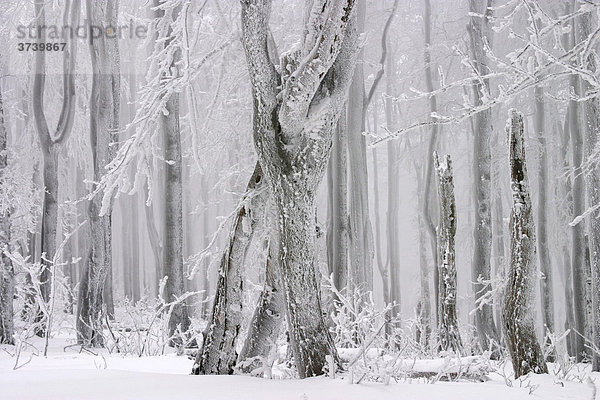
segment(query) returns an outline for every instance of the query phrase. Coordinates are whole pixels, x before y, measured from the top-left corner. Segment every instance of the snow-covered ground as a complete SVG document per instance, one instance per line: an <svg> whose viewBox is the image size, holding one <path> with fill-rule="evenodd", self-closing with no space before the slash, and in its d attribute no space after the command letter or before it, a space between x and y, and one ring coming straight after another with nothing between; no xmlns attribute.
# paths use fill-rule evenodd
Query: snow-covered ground
<svg viewBox="0 0 600 400"><path fill-rule="evenodd" d="M467 400L524 399L562 399L583 400L594 399L595 388L589 377L589 367L577 366L578 378L566 380L554 375L532 376L512 383L512 387L508 387L504 377L496 373L491 373L487 382L438 382L429 385L425 379L415 379L396 382L392 379L389 385L370 382L350 385L348 378L333 379L322 377L303 380L283 379L264 379L245 376L189 376L192 363L186 356L178 356L172 353L161 356L145 357L124 356L102 353L95 354L79 353L78 347L67 347L71 340L58 338L51 341L47 357L33 356L30 362L13 371L16 359L13 346L1 346L0 355L0 400L17 400L108 399L112 400L131 399L149 400L154 399L190 399L215 400L219 399L256 400L315 400L416 399L447 400L454 399ZM31 359L32 348L20 354L19 365ZM32 343L39 349L43 350L43 341L34 338ZM594 374L590 378L600 383L600 374ZM507 376L510 376L510 365L506 365Z"/></svg>

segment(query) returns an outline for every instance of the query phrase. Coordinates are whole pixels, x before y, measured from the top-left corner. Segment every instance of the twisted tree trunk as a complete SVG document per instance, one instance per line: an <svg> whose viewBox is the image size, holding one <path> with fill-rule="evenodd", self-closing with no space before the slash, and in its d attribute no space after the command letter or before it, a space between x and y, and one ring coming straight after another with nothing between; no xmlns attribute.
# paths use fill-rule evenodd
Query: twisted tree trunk
<svg viewBox="0 0 600 400"><path fill-rule="evenodd" d="M505 290L505 303L502 317L505 330L505 336L508 348L511 355L515 379L530 372L539 373L548 373L544 357L535 334L534 311L534 289L536 272L535 257L535 233L525 155L523 117L516 110L511 110L508 130L510 172L513 203L510 219L511 249L510 269L507 286Z"/></svg>
<svg viewBox="0 0 600 400"><path fill-rule="evenodd" d="M328 161L333 131L345 102L358 51L353 0L330 2L322 0L307 3L307 24L301 40L300 49L286 53L281 64L282 77L275 69L267 51L268 23L271 6L271 0L242 0L242 41L245 51L253 89L254 105L254 138L260 164L263 168L277 208L280 243L280 262L288 328L296 366L301 378L322 374L326 356L330 354L337 360L337 353L322 315L320 288L316 259L315 195Z"/></svg>
<svg viewBox="0 0 600 400"><path fill-rule="evenodd" d="M264 219L264 214L267 207L269 193L266 187L261 166L257 163L253 174L249 182L244 196L240 203L226 250L222 256L211 318L204 334L204 342L196 358L192 373L196 375L219 374L232 374L238 357L236 348L243 318L243 267L245 258L258 224Z"/></svg>
<svg viewBox="0 0 600 400"><path fill-rule="evenodd" d="M277 232L276 213L271 204L269 217L271 226L268 254L266 264L266 276L264 286L259 298L258 303L250 323L246 340L238 358L238 364L243 372L250 373L257 368L262 367L264 362L268 362L270 354L277 349L277 342L284 319L284 302L279 263L279 240Z"/></svg>

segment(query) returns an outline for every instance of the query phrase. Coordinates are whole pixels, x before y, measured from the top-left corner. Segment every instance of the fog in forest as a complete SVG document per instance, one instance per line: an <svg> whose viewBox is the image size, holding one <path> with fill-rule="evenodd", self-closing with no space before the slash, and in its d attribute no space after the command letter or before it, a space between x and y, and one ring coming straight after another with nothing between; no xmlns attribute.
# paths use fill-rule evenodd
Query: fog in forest
<svg viewBox="0 0 600 400"><path fill-rule="evenodd" d="M215 398L369 398L378 384L387 387L384 398L522 397L534 393L544 399L595 398L600 370L600 51L600 3L592 0L7 0L0 4L0 294L0 398L158 398L162 397ZM233 375L226 383L194 375ZM99 388L84 384L93 377ZM448 386L424 384L449 381ZM245 375L265 378L246 381Z"/></svg>

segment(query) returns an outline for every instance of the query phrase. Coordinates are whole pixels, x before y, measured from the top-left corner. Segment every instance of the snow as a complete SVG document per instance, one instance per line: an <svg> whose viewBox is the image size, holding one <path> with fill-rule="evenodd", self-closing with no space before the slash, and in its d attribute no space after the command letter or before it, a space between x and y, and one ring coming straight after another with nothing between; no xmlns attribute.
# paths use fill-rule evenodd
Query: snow
<svg viewBox="0 0 600 400"><path fill-rule="evenodd" d="M438 382L429 385L425 379L413 379L396 382L392 379L389 385L371 382L350 385L348 378L331 379L327 377L310 378L305 380L285 379L264 379L245 376L193 376L189 374L193 362L186 357L173 354L142 358L103 353L96 355L78 352L78 347L64 348L71 343L70 339L57 338L52 340L48 357L34 356L29 363L16 370L12 370L16 359L7 353L14 353L14 346L0 345L0 399L7 400L119 399L174 399L178 400L193 399L219 400L223 399L260 400L342 400L387 399L402 400L406 399L449 400L513 399L582 400L593 399L593 388L590 382L564 381L553 375L533 375L525 379L512 381L512 388L507 385L503 374L491 373L487 382ZM21 354L21 362L29 359L30 349ZM513 367L508 364L503 367L509 377ZM42 342L31 339L34 345L40 349ZM600 383L600 373L593 377Z"/></svg>

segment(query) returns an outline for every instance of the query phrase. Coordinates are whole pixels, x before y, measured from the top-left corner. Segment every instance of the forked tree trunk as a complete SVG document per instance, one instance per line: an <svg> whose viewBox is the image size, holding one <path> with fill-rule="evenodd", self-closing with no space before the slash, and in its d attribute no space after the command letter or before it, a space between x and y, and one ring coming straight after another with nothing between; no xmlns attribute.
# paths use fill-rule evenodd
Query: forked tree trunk
<svg viewBox="0 0 600 400"><path fill-rule="evenodd" d="M0 312L0 344L14 344L13 334L14 332L13 311L14 281L14 272L11 260L3 252L9 250L10 242L10 210L5 206L0 211ZM0 86L0 181L5 185L9 183L3 178L6 173L8 164L7 149L7 143L8 137L4 117L4 105Z"/></svg>
<svg viewBox="0 0 600 400"><path fill-rule="evenodd" d="M457 298L457 274L455 258L456 210L455 202L452 163L448 154L441 161L435 152L434 159L440 208L440 221L437 231L438 258L437 262L439 271L438 329L440 349L444 351L451 350L458 354L462 353L462 343L460 337L456 308Z"/></svg>
<svg viewBox="0 0 600 400"><path fill-rule="evenodd" d="M507 128L509 148L509 161L513 204L510 217L510 224L511 240L510 249L511 255L507 286L505 290L505 303L502 317L505 330L506 343L510 353L515 374L515 379L530 372L539 373L547 373L548 371L544 357L535 334L534 309L534 298L536 270L535 260L535 228L533 218L526 164L523 117L516 110L511 110L509 124Z"/></svg>
<svg viewBox="0 0 600 400"><path fill-rule="evenodd" d="M90 50L93 73L90 103L90 139L93 163L94 181L99 183L106 167L114 156L114 148L110 145L112 141L111 135L118 130L120 102L120 80L118 42L114 40L107 40L103 35L98 38L90 40ZM89 203L88 216L90 223L91 243L80 285L78 297L78 317L76 322L78 343L98 347L103 346L103 326L102 319L105 314L103 309L106 280L112 267L111 212L101 216L102 198L98 193ZM88 20L96 26L116 26L118 18L118 0L87 0L86 7Z"/></svg>
<svg viewBox="0 0 600 400"><path fill-rule="evenodd" d="M267 49L268 27L271 5L271 0L242 0L242 40L252 83L254 102L254 139L257 152L277 208L280 243L280 263L289 334L296 367L301 378L322 374L326 356L331 354L337 362L338 357L322 313L319 275L317 265L315 214L315 197L328 161L333 131L345 102L358 51L353 0L330 2L320 0L307 4L307 21L299 49L286 54L282 63L280 76L270 60Z"/></svg>
<svg viewBox="0 0 600 400"><path fill-rule="evenodd" d="M39 279L41 283L40 290L43 302L48 302L51 294L51 269L56 250L58 215L58 205L57 201L59 188L57 156L60 144L66 140L72 130L75 107L75 90L74 77L76 44L77 40L72 39L63 53L63 98L62 107L56 130L53 134L49 128L44 109L44 99L46 55L44 50L35 52L35 74L33 86L32 109L36 130L39 140L42 156L42 169L44 193L43 200L43 208L41 220L41 254L45 255L41 259L42 266ZM64 25L79 26L80 0L73 0L70 10L65 8L63 21ZM43 0L35 0L35 23L36 27L45 26L45 4ZM46 325L40 309L35 320L40 323L36 329L36 335L41 336L45 335ZM44 43L46 39L43 35L39 35L37 39L38 44Z"/></svg>
<svg viewBox="0 0 600 400"><path fill-rule="evenodd" d="M257 163L253 174L249 182L244 196L240 203L226 249L222 256L211 318L204 334L204 342L197 356L192 371L194 375L223 374L232 374L238 357L237 349L243 316L243 265L258 223L262 222L268 202L269 193L265 183L261 166Z"/></svg>

